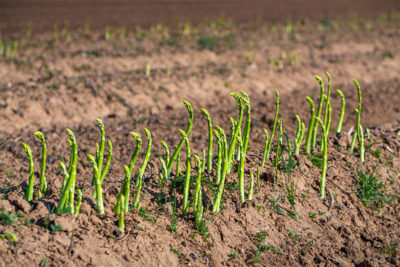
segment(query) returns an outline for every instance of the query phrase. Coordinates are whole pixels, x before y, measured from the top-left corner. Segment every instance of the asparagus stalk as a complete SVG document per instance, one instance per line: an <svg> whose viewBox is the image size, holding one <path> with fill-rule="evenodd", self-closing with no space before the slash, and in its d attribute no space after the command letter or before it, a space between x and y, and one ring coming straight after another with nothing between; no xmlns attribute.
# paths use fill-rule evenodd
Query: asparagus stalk
<svg viewBox="0 0 400 267"><path fill-rule="evenodd" d="M46 164L47 158L47 147L46 142L44 136L42 132L39 131L34 133L34 135L38 137L41 141L42 145L41 155L42 155L41 169L40 176L40 182L39 186L38 197L40 198L46 193L47 189L47 183L45 175Z"/></svg>
<svg viewBox="0 0 400 267"><path fill-rule="evenodd" d="M358 107L356 112L357 114L357 119L356 124L355 133L353 136L351 144L350 151L353 152L355 144L356 139L359 134L358 133L359 127L361 123L361 114L362 98L361 89L359 84L357 80L355 79L353 79L353 81L356 86L358 94L359 101L358 103Z"/></svg>
<svg viewBox="0 0 400 267"><path fill-rule="evenodd" d="M169 176L172 170L172 167L177 157L185 142L184 138L182 138L171 157L167 166L167 177L165 178L169 179ZM186 136L189 136L190 132L192 128L193 122L193 111L192 107L188 101L184 100L183 102L185 106L188 111L189 115L189 122L187 128L185 132Z"/></svg>
<svg viewBox="0 0 400 267"><path fill-rule="evenodd" d="M316 117L320 118L322 112L323 104L325 97L324 87L324 83L321 77L319 76L315 76L315 78L318 82L320 85L320 101L318 106L317 113ZM313 127L312 138L312 144L311 142L312 148L315 148L316 144L316 139L318 127L319 126L315 123Z"/></svg>
<svg viewBox="0 0 400 267"><path fill-rule="evenodd" d="M187 153L186 162L186 172L185 179L184 190L183 195L184 193L183 204L183 212L186 213L188 212L188 207L189 209L188 203L189 189L190 185L191 165L191 155L190 146L188 138L186 134L183 130L180 130L180 133L184 139L186 146L186 155Z"/></svg>
<svg viewBox="0 0 400 267"><path fill-rule="evenodd" d="M345 98L343 92L340 90L336 90L339 95L341 99L341 109L339 119L338 121L336 133L339 134L340 134L342 130L342 126L345 112Z"/></svg>
<svg viewBox="0 0 400 267"><path fill-rule="evenodd" d="M307 100L310 106L311 115L310 117L310 121L308 127L305 144L305 151L308 155L310 153L311 149L311 142L313 131L314 126L315 112L314 104L313 100L309 97L306 97Z"/></svg>
<svg viewBox="0 0 400 267"><path fill-rule="evenodd" d="M213 130L211 118L207 110L203 108L201 109L206 118L207 118L209 135L208 142L208 148L207 167L207 171L210 172L211 172L212 168L213 146Z"/></svg>
<svg viewBox="0 0 400 267"><path fill-rule="evenodd" d="M144 161L142 165L139 169L138 174L138 182L136 194L134 200L133 207L135 208L139 208L140 200L140 194L143 182L143 176L150 157L152 144L152 139L150 131L148 129L144 128L145 133L148 140L147 149Z"/></svg>
<svg viewBox="0 0 400 267"><path fill-rule="evenodd" d="M327 161L327 130L324 125L324 124L320 118L316 117L315 118L315 119L320 125L322 129L322 134L324 142L322 142L322 146L323 160L321 176L320 187L320 194L322 199L326 198L325 197L325 187L326 181Z"/></svg>
<svg viewBox="0 0 400 267"><path fill-rule="evenodd" d="M34 168L32 152L30 148L26 143L22 142L22 144L26 153L28 157L29 165L29 173L28 186L26 190L25 196L25 200L29 202L31 202L33 198L34 177Z"/></svg>
<svg viewBox="0 0 400 267"><path fill-rule="evenodd" d="M275 93L276 95L276 108L274 120L273 129L271 133L271 137L269 139L267 148L264 152L262 160L262 167L264 167L265 161L265 160L269 158L269 154L272 147L272 143L274 135L276 129L276 125L278 120L279 106L279 93L276 89Z"/></svg>

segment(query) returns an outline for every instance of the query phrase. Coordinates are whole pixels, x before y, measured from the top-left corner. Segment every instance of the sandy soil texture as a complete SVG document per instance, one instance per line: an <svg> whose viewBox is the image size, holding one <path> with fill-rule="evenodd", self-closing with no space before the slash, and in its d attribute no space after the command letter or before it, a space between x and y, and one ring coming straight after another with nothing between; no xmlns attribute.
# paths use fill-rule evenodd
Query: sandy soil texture
<svg viewBox="0 0 400 267"><path fill-rule="evenodd" d="M220 19L208 25L188 26L174 30L161 25L137 32L114 29L106 41L103 32L62 32L20 37L18 53L0 60L0 234L14 233L19 240L15 244L9 239L0 240L0 266L40 265L64 266L183 266L304 265L345 265L380 266L400 265L400 159L400 108L400 17L396 14L372 19L354 18L344 20L298 21L270 24L251 23L236 25L227 19ZM319 86L313 75L320 75L326 81L325 70L332 76L332 119L328 150L327 197L322 201L319 195L320 173L320 147L318 143L310 156L302 152L293 158L294 164L290 170L279 168L277 180L274 166L275 149L260 172L260 186L256 185L253 201L240 202L238 190L238 174L233 170L227 177L221 212L213 214L211 210L216 190L214 169L203 174L203 196L205 228L196 230L193 211L185 215L181 212L183 175L186 168L185 145L181 153L180 175L173 170L171 180L160 186L161 165L158 156L165 153L159 141L165 140L171 150L180 140L179 129L185 129L189 118L181 100L187 99L194 108L194 125L189 137L192 151L200 156L207 147L208 134L207 121L199 108L207 108L214 124L223 127L230 138L230 117L237 119L237 105L230 92L244 90L250 96L252 121L249 145L245 165L245 184L248 191L250 172L257 173L264 147L264 128L272 131L275 108L275 88L280 94L279 116L283 118L283 127L293 141L296 130L295 113L308 125L310 114L306 96L312 97L317 105L319 97ZM125 233L119 233L117 227L118 218L112 211L124 177L123 166L128 163L134 148L131 131L139 133L144 141L134 173L143 160L146 144L144 126L151 131L153 138L152 156L145 171L140 207L125 214ZM59 159L68 163L70 151L66 127L75 133L79 149L76 186L84 191L81 212L77 217L54 214L62 182L62 172L58 164ZM113 142L114 150L110 170L103 183L105 215L98 215L91 185L92 169L86 158L86 153L95 154L95 144L101 139L95 121L98 117L104 121L107 138ZM33 133L40 129L47 139L48 153L46 174L49 190L44 197L28 203L23 198L28 178L28 160L20 142L26 142L31 146L35 163L36 185L40 168L40 143ZM361 121L371 134L365 136L366 155L364 165L360 161L357 145L354 153L349 152L351 137L347 134L356 122L357 92L351 78L359 80L363 96ZM347 99L342 135L335 136L341 102L336 89L341 89ZM293 207L289 199L291 181L296 187ZM374 192L371 199L365 196L365 182ZM191 199L196 181L193 177L190 194ZM174 190L178 212L174 212ZM197 174L192 160L192 176ZM137 188L132 182L132 198ZM276 133L273 148L278 144Z"/></svg>

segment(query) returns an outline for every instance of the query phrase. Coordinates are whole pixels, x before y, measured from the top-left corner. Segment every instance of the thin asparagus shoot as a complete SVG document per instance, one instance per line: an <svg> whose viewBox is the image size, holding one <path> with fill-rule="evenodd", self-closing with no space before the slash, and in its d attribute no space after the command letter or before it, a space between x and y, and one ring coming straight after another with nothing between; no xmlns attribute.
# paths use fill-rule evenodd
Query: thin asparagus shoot
<svg viewBox="0 0 400 267"><path fill-rule="evenodd" d="M128 166L124 165L125 179L124 177L123 188L123 200L122 202L124 206L124 212L128 212L129 210L130 189L130 187L132 174L131 173Z"/></svg>
<svg viewBox="0 0 400 267"><path fill-rule="evenodd" d="M243 117L243 110L244 112L243 104L243 100L238 93L231 93L230 95L235 98L238 104L238 108L239 112L237 123L236 123L233 135L231 137L228 153L228 161L227 172L230 172L233 160L233 157L237 139L238 134L239 135L241 128Z"/></svg>
<svg viewBox="0 0 400 267"><path fill-rule="evenodd" d="M201 181L202 173L201 162L199 158L196 154L194 154L195 162L196 160L197 170L197 177L195 194L194 199L194 208L195 212L198 206L200 200L201 203L201 195L200 197L201 191Z"/></svg>
<svg viewBox="0 0 400 267"><path fill-rule="evenodd" d="M245 156L246 155L248 147L249 138L250 134L251 122L251 112L250 99L248 95L243 91L241 91L243 101L246 106L246 110L247 112L245 126L242 139L243 143L243 148Z"/></svg>
<svg viewBox="0 0 400 267"><path fill-rule="evenodd" d="M125 175L118 198L113 210L116 215L120 214L120 210L122 207L124 211L127 212L129 211L130 188L131 174L128 166L124 165L124 169ZM124 201L120 202L122 197L123 197Z"/></svg>
<svg viewBox="0 0 400 267"><path fill-rule="evenodd" d="M182 138L171 157L167 166L167 177L164 178L169 179L169 176L172 170L172 167L177 157L185 142L184 138ZM185 132L186 136L188 137L192 128L193 122L193 109L191 105L188 101L184 100L183 102L189 114L189 122L187 128Z"/></svg>
<svg viewBox="0 0 400 267"><path fill-rule="evenodd" d="M186 146L186 171L184 187L183 198L183 206L182 208L184 213L187 213L188 211L189 206L188 205L188 200L190 184L191 168L191 157L190 144L188 138L186 134L183 130L178 130L181 132L180 133L184 139Z"/></svg>
<svg viewBox="0 0 400 267"><path fill-rule="evenodd" d="M326 140L328 137L330 128L331 120L331 115L332 111L330 102L327 102L327 107L326 124L324 120L325 131L326 129L326 136L327 134ZM322 141L321 143L325 141L325 140L322 136Z"/></svg>
<svg viewBox="0 0 400 267"><path fill-rule="evenodd" d="M219 185L221 177L222 164L223 154L223 148L222 139L217 130L214 130L214 134L217 139L218 147L217 163L216 170L216 178L215 182L218 186Z"/></svg>
<svg viewBox="0 0 400 267"><path fill-rule="evenodd" d="M176 160L176 176L179 176L180 174L180 161L181 157L180 153L179 153Z"/></svg>
<svg viewBox="0 0 400 267"><path fill-rule="evenodd" d="M95 159L95 157L90 154L87 154L88 161L90 162L93 168L95 175L95 185L96 195L97 205L97 209L100 215L104 214L103 196L102 191L101 183L97 163Z"/></svg>
<svg viewBox="0 0 400 267"><path fill-rule="evenodd" d="M295 155L299 155L301 145L305 130L305 125L302 121L301 123L300 117L296 114L295 116L297 121L297 128L295 140Z"/></svg>
<svg viewBox="0 0 400 267"><path fill-rule="evenodd" d="M322 120L320 118L316 117L315 118L315 119L320 125L322 129L322 133L324 141L325 142L322 142L323 149L322 147L323 159L322 168L320 186L320 194L322 199L326 198L325 197L325 187L326 181L327 161L327 142L328 144L327 135L327 131Z"/></svg>
<svg viewBox="0 0 400 267"><path fill-rule="evenodd" d="M310 110L311 114L307 132L305 144L305 151L308 155L310 153L311 149L311 144L312 134L314 126L315 112L314 104L313 100L309 97L306 97L307 100L310 106Z"/></svg>
<svg viewBox="0 0 400 267"><path fill-rule="evenodd" d="M208 142L208 148L207 167L207 171L210 172L211 172L212 168L213 148L213 130L211 118L207 110L203 108L201 110L204 115L205 115L207 119L209 135Z"/></svg>
<svg viewBox="0 0 400 267"><path fill-rule="evenodd" d="M108 171L112 156L112 144L110 140L107 141L108 146L109 150L108 157L103 170L103 166L104 154L106 140L104 122L103 124L102 120L97 118L96 121L100 130L101 137L100 144L100 145L96 144L96 154L95 161L96 159L97 170L98 174L93 173L93 176L91 184L93 186L95 186L96 180L95 181L96 174L99 178L100 183L102 183ZM92 195L93 198L97 198L96 193L97 189L96 191L95 189Z"/></svg>
<svg viewBox="0 0 400 267"><path fill-rule="evenodd" d="M273 188L275 189L278 181L279 172L278 171L278 163L281 157L282 141L283 130L282 127L282 118L280 118L278 122L278 142L276 151L275 164L274 163L275 171L275 179Z"/></svg>
<svg viewBox="0 0 400 267"><path fill-rule="evenodd" d="M269 154L271 150L272 146L272 143L274 135L276 129L276 125L278 120L279 106L279 93L276 89L275 91L276 99L276 108L274 120L273 129L271 133L271 137L269 138L267 150L265 153L266 153L265 158L262 162L262 167L264 167L265 161L265 160L269 158ZM263 157L264 159L264 156Z"/></svg>
<svg viewBox="0 0 400 267"><path fill-rule="evenodd" d="M329 73L330 72L326 72L326 74L328 81L328 88L326 96L326 101L327 103L325 107L324 118L324 123L329 135L330 125L330 119L328 115L329 115L330 98L331 92L331 77Z"/></svg>
<svg viewBox="0 0 400 267"><path fill-rule="evenodd" d="M124 208L125 199L124 195L120 195L122 196L119 199L119 208L118 212L119 216L118 227L121 231L123 233L125 229L124 220L124 213L126 212Z"/></svg>
<svg viewBox="0 0 400 267"><path fill-rule="evenodd" d="M134 132L130 132L130 134L135 141L136 145L133 153L132 154L128 167L129 169L129 173L132 175L136 161L141 149L142 145L142 140L139 134L138 134ZM137 184L136 185L137 187Z"/></svg>
<svg viewBox="0 0 400 267"><path fill-rule="evenodd" d="M27 155L29 163L29 173L28 186L26 190L25 196L25 200L29 202L31 202L33 198L34 177L34 166L32 152L30 148L26 143L22 142L23 147Z"/></svg>
<svg viewBox="0 0 400 267"><path fill-rule="evenodd" d="M253 196L254 186L254 176L252 172L250 172L250 185L248 194L248 198L251 202Z"/></svg>
<svg viewBox="0 0 400 267"><path fill-rule="evenodd" d="M212 212L214 213L220 211L220 207L222 195L224 190L224 186L227 172L228 169L230 164L227 144L226 135L223 129L218 126L216 126L218 130L222 140L222 144L223 150L222 148L223 154L222 158L223 160L222 166L221 179L218 188L217 196L216 196L213 204L213 208Z"/></svg>
<svg viewBox="0 0 400 267"><path fill-rule="evenodd" d="M321 77L319 76L317 76L313 77L317 80L320 86L320 100L317 111L316 117L320 118L322 112L323 104L323 103L326 97L325 95L324 88L324 83ZM314 149L316 145L316 139L318 128L318 124L314 123L312 137L311 145Z"/></svg>
<svg viewBox="0 0 400 267"><path fill-rule="evenodd" d="M47 158L47 147L46 142L44 136L42 132L39 131L34 133L34 135L38 137L41 140L42 146L41 154L42 158L41 166L40 177L39 182L40 180L38 195L39 199L40 198L46 193L47 189L47 183L45 175L46 164Z"/></svg>
<svg viewBox="0 0 400 267"><path fill-rule="evenodd" d="M152 142L152 137L150 131L146 128L144 128L145 133L148 140L147 148L144 160L142 166L139 168L138 173L138 178L137 180L138 182L136 194L134 200L133 207L135 208L139 208L140 202L140 195L143 182L143 176L149 160L151 152Z"/></svg>
<svg viewBox="0 0 400 267"><path fill-rule="evenodd" d="M242 148L240 151L240 157L238 169L239 185L239 193L241 202L243 203L245 202L244 185L244 168L245 154ZM243 147L244 145L242 141L241 137L238 136L237 139L238 145L239 147Z"/></svg>
<svg viewBox="0 0 400 267"><path fill-rule="evenodd" d="M101 175L100 180L102 184L105 177L108 172L111 161L113 149L112 142L109 140L107 140L108 150L109 148L107 160Z"/></svg>
<svg viewBox="0 0 400 267"><path fill-rule="evenodd" d="M265 143L262 159L261 164L264 165L267 155L268 149L269 139L269 135L267 130L265 128L264 130L265 139Z"/></svg>
<svg viewBox="0 0 400 267"><path fill-rule="evenodd" d="M168 166L170 156L170 152L168 146L165 141L161 141L161 145L162 145L165 151L165 162Z"/></svg>
<svg viewBox="0 0 400 267"><path fill-rule="evenodd" d="M341 99L341 109L338 122L337 124L337 128L336 133L339 134L340 134L342 130L342 126L345 112L345 97L342 91L338 89L336 90L339 95Z"/></svg>
<svg viewBox="0 0 400 267"><path fill-rule="evenodd" d="M364 133L362 125L360 123L359 127L358 132L359 151L360 157L362 163L364 163L365 159L365 155L364 140Z"/></svg>
<svg viewBox="0 0 400 267"><path fill-rule="evenodd" d="M356 112L357 114L357 118L355 130L355 134L353 136L351 144L350 151L353 152L354 150L355 143L356 139L358 136L358 130L361 123L361 115L362 97L360 85L356 79L353 79L353 81L356 86L358 94L359 101L358 103L358 107Z"/></svg>
<svg viewBox="0 0 400 267"><path fill-rule="evenodd" d="M207 160L206 151L207 150L203 149L202 165L202 171L205 171L206 169L206 162Z"/></svg>
<svg viewBox="0 0 400 267"><path fill-rule="evenodd" d="M74 193L75 189L76 169L77 164L78 148L75 137L73 133L70 129L66 129L69 136L69 142L71 149L71 155L70 162L68 170L68 175L66 178L66 169L64 164L60 161L60 166L62 167L64 174L64 182L67 177L66 183L63 186L61 193L61 195L58 206L55 213L59 214L66 210L65 209L69 207L72 214L74 214Z"/></svg>

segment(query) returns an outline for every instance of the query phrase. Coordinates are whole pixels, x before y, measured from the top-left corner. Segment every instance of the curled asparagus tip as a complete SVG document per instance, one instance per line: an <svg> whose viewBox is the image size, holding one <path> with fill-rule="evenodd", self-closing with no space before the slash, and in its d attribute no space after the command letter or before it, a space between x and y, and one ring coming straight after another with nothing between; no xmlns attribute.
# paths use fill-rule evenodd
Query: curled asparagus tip
<svg viewBox="0 0 400 267"><path fill-rule="evenodd" d="M264 134L267 139L269 135L267 130L265 128L264 130Z"/></svg>
<svg viewBox="0 0 400 267"><path fill-rule="evenodd" d="M249 99L249 97L247 93L244 91L242 90L240 91L242 95L245 99Z"/></svg>
<svg viewBox="0 0 400 267"><path fill-rule="evenodd" d="M90 154L87 154L87 158L92 165L97 167L97 164L94 156Z"/></svg>
<svg viewBox="0 0 400 267"><path fill-rule="evenodd" d="M358 90L360 90L360 86L359 82L355 79L352 79Z"/></svg>
<svg viewBox="0 0 400 267"><path fill-rule="evenodd" d="M22 142L23 147L26 153L29 153L31 151L29 147L26 143Z"/></svg>
<svg viewBox="0 0 400 267"><path fill-rule="evenodd" d="M70 139L70 145L74 145L72 144L76 143L76 139L73 132L71 132L73 131L67 128L66 130L68 135L69 135Z"/></svg>
<svg viewBox="0 0 400 267"><path fill-rule="evenodd" d="M321 88L325 87L324 86L324 83L321 77L317 75L313 77L319 82L317 83L319 83Z"/></svg>
<svg viewBox="0 0 400 267"><path fill-rule="evenodd" d="M218 141L220 139L220 135L218 131L219 130L214 129L214 134L216 137Z"/></svg>
<svg viewBox="0 0 400 267"><path fill-rule="evenodd" d="M144 128L145 133L147 138L149 141L150 143L152 140L151 132L146 128Z"/></svg>
<svg viewBox="0 0 400 267"><path fill-rule="evenodd" d="M298 114L295 114L296 121L300 124L301 122L301 120Z"/></svg>
<svg viewBox="0 0 400 267"><path fill-rule="evenodd" d="M45 141L44 138L44 134L42 132L38 131L33 134L36 136L43 142Z"/></svg>
<svg viewBox="0 0 400 267"><path fill-rule="evenodd" d="M329 72L327 71L326 70L326 75L329 83L331 81L331 77Z"/></svg>
<svg viewBox="0 0 400 267"><path fill-rule="evenodd" d="M98 118L96 118L96 121L98 125L103 132L104 129L104 124L102 120Z"/></svg>
<svg viewBox="0 0 400 267"><path fill-rule="evenodd" d="M247 93L243 91L241 91L242 97L243 102L247 105L246 106L250 105L250 99Z"/></svg>
<svg viewBox="0 0 400 267"><path fill-rule="evenodd" d="M160 142L166 153L166 160L169 161L170 153L169 148L166 142L164 141L162 141Z"/></svg>
<svg viewBox="0 0 400 267"><path fill-rule="evenodd" d="M278 90L275 90L275 94L278 102L279 97L279 93Z"/></svg>
<svg viewBox="0 0 400 267"><path fill-rule="evenodd" d="M206 109L202 108L201 109L202 113L208 118L210 117L209 113Z"/></svg>
<svg viewBox="0 0 400 267"><path fill-rule="evenodd" d="M313 110L314 107L314 104L313 100L309 97L307 95L306 99Z"/></svg>
<svg viewBox="0 0 400 267"><path fill-rule="evenodd" d="M197 166L198 166L202 163L200 163L200 159L197 154L192 155L194 156Z"/></svg>
<svg viewBox="0 0 400 267"><path fill-rule="evenodd" d="M217 125L216 127L218 131L220 136L222 139L226 138L226 137L225 133L223 129Z"/></svg>
<svg viewBox="0 0 400 267"><path fill-rule="evenodd" d="M189 114L193 114L193 109L191 105L187 100L183 100L183 102L185 106L189 113Z"/></svg>
<svg viewBox="0 0 400 267"><path fill-rule="evenodd" d="M184 131L181 129L179 129L179 131L183 138L187 138L187 136L185 132L186 131Z"/></svg>
<svg viewBox="0 0 400 267"><path fill-rule="evenodd" d="M242 104L242 100L243 100L238 93L234 92L233 92L229 94L231 95L231 96L235 98L236 101L240 104Z"/></svg>
<svg viewBox="0 0 400 267"><path fill-rule="evenodd" d="M141 144L142 142L140 135L134 132L130 132L130 134L134 139L137 144Z"/></svg>

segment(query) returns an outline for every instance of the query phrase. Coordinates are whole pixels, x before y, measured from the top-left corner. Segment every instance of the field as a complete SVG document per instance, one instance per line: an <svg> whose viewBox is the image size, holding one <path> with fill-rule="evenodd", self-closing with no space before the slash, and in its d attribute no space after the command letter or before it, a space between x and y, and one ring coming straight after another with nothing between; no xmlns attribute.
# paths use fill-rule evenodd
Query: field
<svg viewBox="0 0 400 267"><path fill-rule="evenodd" d="M400 265L400 14L394 12L374 18L351 17L340 20L299 20L276 23L255 22L238 25L226 18L197 25L183 24L170 29L160 23L148 29L106 28L103 32L91 31L89 23L76 30L69 29L68 24L59 25L51 32L37 34L28 27L26 31L0 43L0 239L0 266L80 266L84 265L105 266L231 266L336 265L381 266ZM316 117L322 90L314 75L320 76L324 84L324 95L319 116L323 126L328 126L330 105L332 120L324 135L318 126L314 145L307 151L306 145L311 116L307 96L314 100ZM38 131L42 132L47 144L46 172L47 190L42 190L39 181L42 161L42 142L33 134ZM213 130L212 170L208 168L209 123L201 108L208 110ZM144 142L132 171L123 167L130 163L139 138L129 132L136 132ZM342 103L337 88L344 93L345 107L342 132L336 133ZM110 144L103 142L96 118L104 122L105 139L112 142L112 157L107 171ZM262 164L266 138L264 128L272 139L269 156ZM31 171L22 142L31 148L34 167ZM305 125L303 139L299 139L296 113ZM34 177L33 199L28 198L30 170ZM277 119L282 118L282 124L276 124L276 90L280 93ZM216 183L219 155L222 161L221 182ZM173 156L180 154L179 172L174 164ZM193 109L193 126L190 131L190 108L185 99ZM321 193L324 170L326 174L325 193ZM362 103L356 85L353 78L361 85ZM330 74L333 83L330 87L326 72ZM353 151L350 147L354 136L356 142ZM67 166L65 171L60 167L59 160ZM299 154L295 150L295 144L300 144ZM180 153L173 154L179 143ZM101 205L100 194L104 203L104 215ZM169 147L168 155L161 141ZM74 177L74 160L76 165L76 181ZM67 202L60 201L63 192ZM189 143L191 155L187 161ZM199 155L200 166L194 155ZM202 174L198 184L199 169Z"/></svg>

